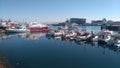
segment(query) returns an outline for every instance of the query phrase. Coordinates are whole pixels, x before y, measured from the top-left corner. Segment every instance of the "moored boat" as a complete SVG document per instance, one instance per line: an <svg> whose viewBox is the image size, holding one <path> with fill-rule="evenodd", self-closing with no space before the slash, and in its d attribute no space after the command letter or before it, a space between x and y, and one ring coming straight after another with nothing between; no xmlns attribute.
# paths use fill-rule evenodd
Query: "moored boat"
<svg viewBox="0 0 120 68"><path fill-rule="evenodd" d="M0 23L0 29L5 29L7 25L7 22L9 21L5 21L1 20Z"/></svg>
<svg viewBox="0 0 120 68"><path fill-rule="evenodd" d="M0 20L0 29L4 29L4 30L8 27L14 27L18 25L18 23L14 21L8 20Z"/></svg>
<svg viewBox="0 0 120 68"><path fill-rule="evenodd" d="M27 29L28 29L32 32L33 31L47 31L48 30L48 26L46 25L41 24L34 21L32 22L31 22L26 25Z"/></svg>
<svg viewBox="0 0 120 68"><path fill-rule="evenodd" d="M17 26L19 27L7 28L6 31L8 33L21 33L27 32L31 31L24 26Z"/></svg>

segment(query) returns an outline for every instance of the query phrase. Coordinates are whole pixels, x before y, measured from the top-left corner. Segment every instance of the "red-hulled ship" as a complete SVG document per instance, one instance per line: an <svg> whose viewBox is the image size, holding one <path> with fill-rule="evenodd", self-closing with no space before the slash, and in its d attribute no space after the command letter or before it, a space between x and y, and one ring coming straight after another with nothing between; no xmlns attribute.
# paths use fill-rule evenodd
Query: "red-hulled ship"
<svg viewBox="0 0 120 68"><path fill-rule="evenodd" d="M30 23L26 25L27 29L28 29L32 32L33 31L47 31L49 29L47 25L45 25L35 22L37 21L34 21L30 22Z"/></svg>

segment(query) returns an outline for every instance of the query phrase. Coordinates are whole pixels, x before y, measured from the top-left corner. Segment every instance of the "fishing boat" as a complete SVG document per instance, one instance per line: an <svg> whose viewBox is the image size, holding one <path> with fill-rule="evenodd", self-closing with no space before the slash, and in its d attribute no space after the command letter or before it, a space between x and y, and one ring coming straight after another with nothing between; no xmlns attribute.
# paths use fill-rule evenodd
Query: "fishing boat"
<svg viewBox="0 0 120 68"><path fill-rule="evenodd" d="M0 29L5 29L7 25L7 22L9 21L5 21L1 20L0 23Z"/></svg>
<svg viewBox="0 0 120 68"><path fill-rule="evenodd" d="M16 26L18 27L7 28L6 31L8 33L21 33L27 32L31 31L24 26Z"/></svg>
<svg viewBox="0 0 120 68"><path fill-rule="evenodd" d="M18 22L13 21L9 20L0 20L0 29L4 29L4 30L8 27L13 27L18 26Z"/></svg>
<svg viewBox="0 0 120 68"><path fill-rule="evenodd" d="M31 32L34 31L44 31L48 30L48 26L46 25L41 24L36 22L37 21L33 21L27 24L26 23L27 30L28 28Z"/></svg>

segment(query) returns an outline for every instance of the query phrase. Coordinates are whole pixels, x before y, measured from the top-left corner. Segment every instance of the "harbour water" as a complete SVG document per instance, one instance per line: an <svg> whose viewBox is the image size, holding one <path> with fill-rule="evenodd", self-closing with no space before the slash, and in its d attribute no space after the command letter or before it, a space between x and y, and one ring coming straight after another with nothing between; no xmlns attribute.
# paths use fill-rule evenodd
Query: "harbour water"
<svg viewBox="0 0 120 68"><path fill-rule="evenodd" d="M16 34L0 35L0 51L4 54L11 65L13 65L14 68L120 68L120 49L113 48L109 48L103 45L99 45L96 43L84 43L86 42L77 43L73 41L64 40L66 41L61 40L57 40L53 38L50 38L46 37L45 33L33 33L29 34ZM92 31L96 32L100 31L100 26L87 26L82 28L82 31Z"/></svg>

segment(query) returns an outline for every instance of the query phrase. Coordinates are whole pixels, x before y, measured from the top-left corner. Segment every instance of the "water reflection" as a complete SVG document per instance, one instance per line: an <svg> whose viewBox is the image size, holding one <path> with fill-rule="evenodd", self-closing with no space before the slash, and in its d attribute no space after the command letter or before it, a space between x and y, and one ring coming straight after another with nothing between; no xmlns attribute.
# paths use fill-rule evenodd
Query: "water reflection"
<svg viewBox="0 0 120 68"><path fill-rule="evenodd" d="M77 41L62 38L62 39L58 37L54 37L47 35L45 36L46 33L42 32L36 32L38 33L32 32L34 33L26 33L8 34L0 34L0 48L3 52L8 58L8 59L12 65L14 65L15 68L50 68L48 67L57 68L90 68L88 67L97 68L110 68L108 67L115 68L119 68L120 58L120 49L112 47L109 47L105 45L98 45L98 43L96 42L84 42L86 41L76 42ZM112 67L114 66L119 66L117 67ZM88 28L87 26L86 28Z"/></svg>
<svg viewBox="0 0 120 68"><path fill-rule="evenodd" d="M0 36L1 41L2 40L6 40L10 39L14 37L18 37L23 39L26 40L39 40L41 36L42 36L46 33L44 32L33 32L31 33L14 33L2 34Z"/></svg>
<svg viewBox="0 0 120 68"><path fill-rule="evenodd" d="M46 33L42 32L36 32L38 33L35 32L31 33L30 33L23 35L18 36L26 40L39 40L41 36L42 36Z"/></svg>
<svg viewBox="0 0 120 68"><path fill-rule="evenodd" d="M103 49L103 54L105 54L105 50L108 49L113 51L117 53L118 55L120 51L120 48L112 47L106 45L100 44L99 44L96 42L89 42L81 41L83 42L78 42L71 40L66 39L62 39L58 37L54 37L47 35L46 36L46 38L49 40L53 39L65 42L68 41L76 44L82 46L84 46L84 50L87 50L85 49L87 45L94 47L94 46L98 46L98 48L102 47ZM41 37L45 35L46 33L44 32L33 32L31 33L18 33L4 34L0 34L0 39L2 40L6 40L11 39L15 37L18 37L25 40L39 40L40 38ZM119 34L118 33L118 35L119 35Z"/></svg>
<svg viewBox="0 0 120 68"><path fill-rule="evenodd" d="M46 38L50 40L51 39L59 40L60 41L65 41L63 42L68 41L74 43L78 45L83 46L84 52L86 52L86 47L88 46L95 47L93 46L97 47L96 46L99 48L103 48L103 50L102 54L105 55L106 51L105 53L106 49L111 50L114 52L116 52L116 54L119 54L120 50L120 48L110 46L103 44L98 44L98 42L91 42L85 41L77 42L73 40L65 39L60 38L62 37L56 37L50 36L46 34Z"/></svg>

